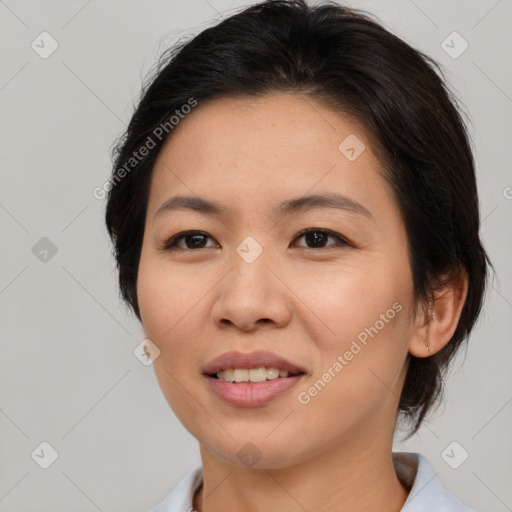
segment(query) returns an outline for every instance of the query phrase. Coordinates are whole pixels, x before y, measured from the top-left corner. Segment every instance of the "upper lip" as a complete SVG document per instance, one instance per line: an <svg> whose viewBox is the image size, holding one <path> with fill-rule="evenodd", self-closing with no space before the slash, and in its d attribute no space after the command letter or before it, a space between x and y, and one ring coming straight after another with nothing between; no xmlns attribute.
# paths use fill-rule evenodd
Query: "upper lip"
<svg viewBox="0 0 512 512"><path fill-rule="evenodd" d="M212 375L227 369L241 368L248 369L263 367L270 368L274 368L286 370L292 373L305 373L304 369L282 357L267 351L242 352L232 351L220 355L209 362L203 369L203 374L208 375Z"/></svg>

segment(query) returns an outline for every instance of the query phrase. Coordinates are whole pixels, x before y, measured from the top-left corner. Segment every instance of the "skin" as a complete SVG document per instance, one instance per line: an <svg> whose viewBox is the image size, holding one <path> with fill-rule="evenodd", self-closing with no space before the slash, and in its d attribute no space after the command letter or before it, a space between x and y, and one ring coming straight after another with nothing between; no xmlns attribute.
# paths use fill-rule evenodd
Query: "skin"
<svg viewBox="0 0 512 512"><path fill-rule="evenodd" d="M392 189L379 174L380 166L368 136L358 123L302 95L281 93L253 99L226 98L196 107L174 130L157 157L151 185L137 284L138 300L145 334L161 351L153 366L165 399L188 431L199 441L204 482L192 505L200 512L228 510L259 511L277 510L296 511L400 511L409 491L398 479L392 461L392 440L409 353L423 358L439 351L454 333L468 286L463 279L441 291L433 306L435 315L427 325L423 314L414 316L413 283L408 259L406 231ZM233 407L214 396L200 370L215 356L228 351L270 350L305 368L306 374L296 387L262 407ZM309 194L334 191L346 195L370 211L372 218L350 212L323 208L277 218L270 217L270 209L280 201ZM298 393L311 387L364 330L374 324L396 302L403 307L306 406L298 401ZM233 214L221 219L185 210L164 213L154 218L159 206L174 195L200 196L231 208ZM355 134L367 147L355 161L349 161L337 147L350 134ZM253 263L247 263L235 250L248 235L256 239L264 251ZM199 230L206 233L198 250L190 238L177 242L181 249L167 251L162 248L172 236L187 230ZM330 235L316 246L298 233L307 228L325 229L348 239L353 245L343 245ZM250 441L262 455L255 466L246 468L236 453Z"/></svg>

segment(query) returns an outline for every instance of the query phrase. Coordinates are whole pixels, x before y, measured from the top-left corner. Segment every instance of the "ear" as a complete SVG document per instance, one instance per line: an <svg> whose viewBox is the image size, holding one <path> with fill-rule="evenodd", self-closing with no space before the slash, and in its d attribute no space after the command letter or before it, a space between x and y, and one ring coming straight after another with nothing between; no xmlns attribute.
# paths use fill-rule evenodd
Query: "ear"
<svg viewBox="0 0 512 512"><path fill-rule="evenodd" d="M461 269L453 275L443 275L439 281L443 284L434 291L429 305L419 305L424 310L416 316L414 331L409 344L409 353L416 357L428 357L440 351L451 339L457 327L467 294L468 286L468 279L465 271Z"/></svg>

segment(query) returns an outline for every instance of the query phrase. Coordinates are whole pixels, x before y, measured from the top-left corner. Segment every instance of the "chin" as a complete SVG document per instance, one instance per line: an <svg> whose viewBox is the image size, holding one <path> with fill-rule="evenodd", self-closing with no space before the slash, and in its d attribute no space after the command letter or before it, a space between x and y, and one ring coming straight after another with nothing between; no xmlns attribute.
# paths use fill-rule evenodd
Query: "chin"
<svg viewBox="0 0 512 512"><path fill-rule="evenodd" d="M230 465L242 468L268 470L286 468L306 458L305 454L297 451L297 443L288 435L288 444L277 436L271 440L272 434L268 438L268 428L266 433L258 435L247 432L244 436L231 437L227 434L221 439L203 439L196 437L202 446L216 457Z"/></svg>

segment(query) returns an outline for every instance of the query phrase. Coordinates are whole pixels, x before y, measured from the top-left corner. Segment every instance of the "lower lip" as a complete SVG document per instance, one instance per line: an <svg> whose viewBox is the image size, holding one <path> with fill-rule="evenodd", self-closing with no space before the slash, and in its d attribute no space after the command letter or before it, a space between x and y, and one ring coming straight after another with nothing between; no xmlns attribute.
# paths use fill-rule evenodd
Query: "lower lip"
<svg viewBox="0 0 512 512"><path fill-rule="evenodd" d="M257 383L244 383L228 382L217 378L206 376L213 392L219 397L229 404L237 406L254 407L263 405L276 398L292 388L305 374L295 375L297 376L282 377Z"/></svg>

